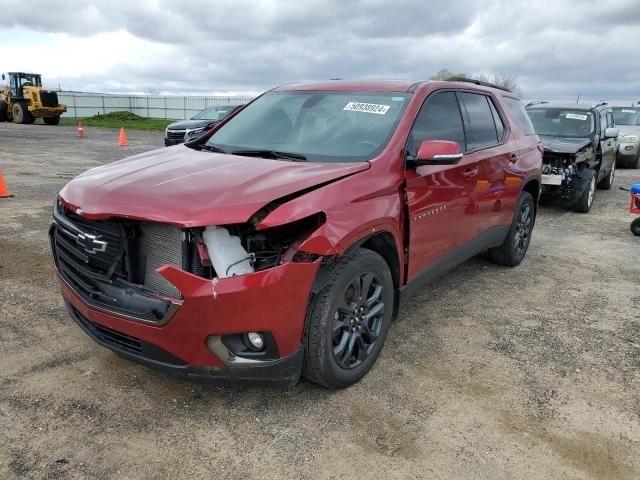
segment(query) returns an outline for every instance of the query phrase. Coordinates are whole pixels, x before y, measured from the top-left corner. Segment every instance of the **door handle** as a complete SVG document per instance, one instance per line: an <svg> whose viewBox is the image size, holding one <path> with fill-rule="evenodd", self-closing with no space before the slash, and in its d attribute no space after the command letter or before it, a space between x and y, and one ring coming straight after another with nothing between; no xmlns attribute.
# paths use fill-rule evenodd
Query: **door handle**
<svg viewBox="0 0 640 480"><path fill-rule="evenodd" d="M512 163L516 163L519 159L518 155L517 155L514 153L512 153L509 158L509 162Z"/></svg>
<svg viewBox="0 0 640 480"><path fill-rule="evenodd" d="M467 168L463 173L463 175L465 179L470 179L474 177L478 174L478 167Z"/></svg>

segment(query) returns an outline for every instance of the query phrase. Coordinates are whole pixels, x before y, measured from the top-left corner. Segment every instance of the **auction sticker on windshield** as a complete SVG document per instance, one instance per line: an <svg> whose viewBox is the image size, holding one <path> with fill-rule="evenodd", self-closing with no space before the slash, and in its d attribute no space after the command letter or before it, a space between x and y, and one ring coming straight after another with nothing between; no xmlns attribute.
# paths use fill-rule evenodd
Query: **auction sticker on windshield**
<svg viewBox="0 0 640 480"><path fill-rule="evenodd" d="M389 105L373 104L367 103L353 102L349 102L344 108L343 110L348 111L364 112L383 115L386 114L390 107Z"/></svg>
<svg viewBox="0 0 640 480"><path fill-rule="evenodd" d="M568 113L567 115L566 113L566 118L569 119L581 120L583 121L588 119L587 115L582 114L578 114Z"/></svg>
<svg viewBox="0 0 640 480"><path fill-rule="evenodd" d="M624 113L636 113L636 111L631 109L622 109L621 111Z"/></svg>

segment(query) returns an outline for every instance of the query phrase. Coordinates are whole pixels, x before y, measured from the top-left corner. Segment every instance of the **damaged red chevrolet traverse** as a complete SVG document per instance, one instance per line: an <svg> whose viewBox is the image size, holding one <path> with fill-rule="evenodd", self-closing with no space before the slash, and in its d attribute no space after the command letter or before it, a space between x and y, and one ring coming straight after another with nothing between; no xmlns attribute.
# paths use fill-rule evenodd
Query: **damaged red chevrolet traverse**
<svg viewBox="0 0 640 480"><path fill-rule="evenodd" d="M133 361L190 379L296 383L301 376L330 388L343 388L361 379L376 361L401 300L411 291L486 249L492 261L514 267L525 257L534 224L541 181L541 147L519 100L509 92L481 82L334 82L292 85L268 91L194 142L145 153L91 170L70 181L58 195L50 238L62 294L72 318L96 342Z"/></svg>

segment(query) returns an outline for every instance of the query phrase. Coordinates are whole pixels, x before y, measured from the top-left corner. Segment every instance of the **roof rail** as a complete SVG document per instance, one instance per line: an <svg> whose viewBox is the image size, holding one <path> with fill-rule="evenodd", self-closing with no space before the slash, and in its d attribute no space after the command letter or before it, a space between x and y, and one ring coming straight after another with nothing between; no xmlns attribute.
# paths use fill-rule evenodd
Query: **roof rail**
<svg viewBox="0 0 640 480"><path fill-rule="evenodd" d="M465 82L483 86L488 87L494 88L513 93L510 89L492 83L479 80L471 78L453 76L455 77L450 77L446 79L446 81Z"/></svg>
<svg viewBox="0 0 640 480"><path fill-rule="evenodd" d="M545 104L550 102L547 101L534 101L527 103L525 106L525 108L530 107L536 105Z"/></svg>

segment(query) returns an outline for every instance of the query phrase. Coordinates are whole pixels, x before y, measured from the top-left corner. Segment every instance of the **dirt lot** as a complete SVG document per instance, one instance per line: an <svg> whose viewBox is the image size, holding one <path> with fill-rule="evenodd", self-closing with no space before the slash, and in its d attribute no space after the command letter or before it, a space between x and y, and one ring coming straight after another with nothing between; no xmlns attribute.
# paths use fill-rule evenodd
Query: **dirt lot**
<svg viewBox="0 0 640 480"><path fill-rule="evenodd" d="M625 479L640 479L640 240L629 233L628 194L616 188L640 180L640 171L619 170L615 190L597 192L593 211L586 216L543 205L527 259L518 269L499 268L480 257L466 263L414 297L395 323L376 367L360 384L343 391L328 391L306 383L290 389L236 389L180 383L123 360L95 344L70 321L58 292L47 243L51 206L58 190L72 177L88 168L162 145L161 134L129 131L130 148L117 148L117 131L87 128L87 138L77 141L73 127L21 126L0 123L0 167L15 197L0 201L0 478L288 478Z"/></svg>

